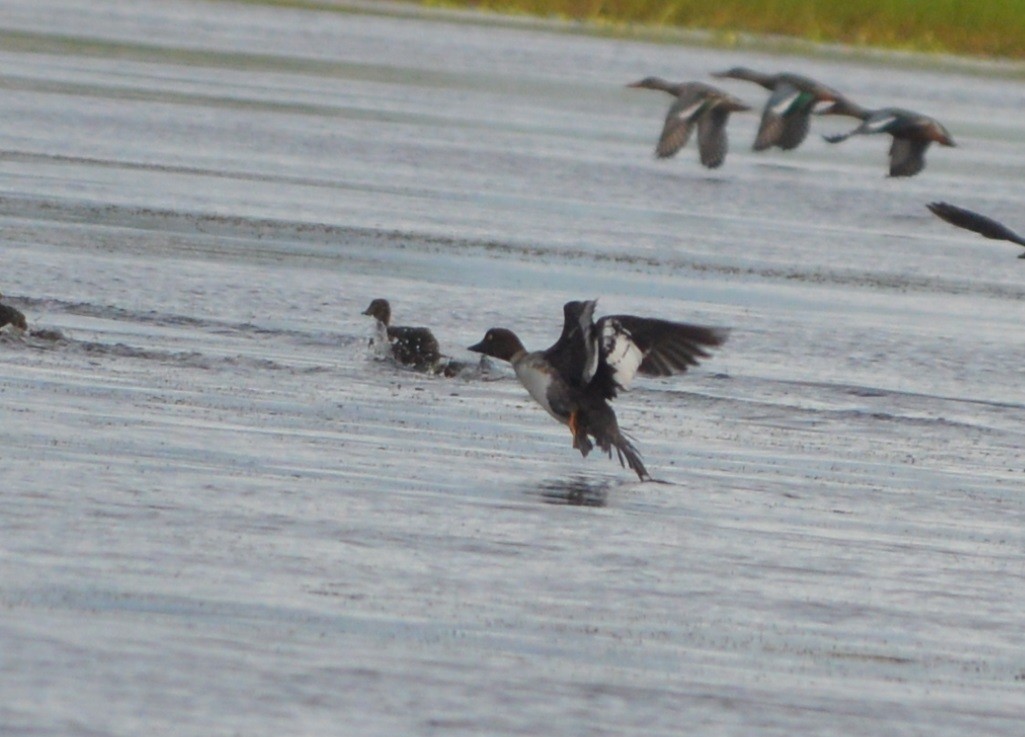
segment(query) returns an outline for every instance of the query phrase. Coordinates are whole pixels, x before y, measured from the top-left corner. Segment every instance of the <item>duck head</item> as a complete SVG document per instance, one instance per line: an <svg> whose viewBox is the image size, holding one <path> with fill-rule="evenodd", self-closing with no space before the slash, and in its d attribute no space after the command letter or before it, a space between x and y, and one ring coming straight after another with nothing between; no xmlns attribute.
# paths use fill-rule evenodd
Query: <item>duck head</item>
<svg viewBox="0 0 1025 737"><path fill-rule="evenodd" d="M493 328L488 330L483 339L478 343L468 347L468 350L510 362L519 354L525 353L525 349L517 336L510 330L503 328Z"/></svg>
<svg viewBox="0 0 1025 737"><path fill-rule="evenodd" d="M362 314L372 316L387 326L390 321L390 305L387 299L377 298L372 301L368 307Z"/></svg>
<svg viewBox="0 0 1025 737"><path fill-rule="evenodd" d="M637 88L659 90L674 93L678 85L675 85L662 78L655 76L650 76L638 81L625 85L630 88Z"/></svg>
<svg viewBox="0 0 1025 737"><path fill-rule="evenodd" d="M937 121L932 121L929 127L928 133L930 140L934 141L944 146L952 147L956 147L956 144L948 130L941 124Z"/></svg>
<svg viewBox="0 0 1025 737"><path fill-rule="evenodd" d="M718 72L712 72L710 76L717 78L727 78L753 82L771 89L775 81L775 76L756 71L747 67L737 66L724 71Z"/></svg>

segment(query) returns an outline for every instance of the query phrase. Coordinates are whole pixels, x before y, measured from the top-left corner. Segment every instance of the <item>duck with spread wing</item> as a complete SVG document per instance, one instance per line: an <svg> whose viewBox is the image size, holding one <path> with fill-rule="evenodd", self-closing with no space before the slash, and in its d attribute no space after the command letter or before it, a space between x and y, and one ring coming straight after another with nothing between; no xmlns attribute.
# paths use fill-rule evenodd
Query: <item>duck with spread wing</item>
<svg viewBox="0 0 1025 737"><path fill-rule="evenodd" d="M659 319L624 315L611 315L594 320L595 300L567 302L564 308L564 324L561 336L550 348L529 353L512 330L498 327L488 330L483 339L468 349L510 362L517 377L530 394L554 419L568 426L573 436L573 445L586 457L596 444L611 457L614 449L621 464L632 469L642 481L651 479L634 445L621 431L609 401L628 388L637 373L653 376L667 376L685 371L710 355L708 349L722 345L728 336L725 330Z"/></svg>

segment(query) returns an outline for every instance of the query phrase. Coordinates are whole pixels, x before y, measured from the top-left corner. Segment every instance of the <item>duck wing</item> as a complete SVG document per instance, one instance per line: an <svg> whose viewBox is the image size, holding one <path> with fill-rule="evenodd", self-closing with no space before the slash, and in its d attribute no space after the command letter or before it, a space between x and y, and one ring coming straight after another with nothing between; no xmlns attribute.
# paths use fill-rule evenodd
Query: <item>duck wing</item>
<svg viewBox="0 0 1025 737"><path fill-rule="evenodd" d="M951 224L977 233L989 239L1006 240L1020 245L1025 246L1025 239L1006 226L999 222L981 214L943 202L935 202L927 205L928 209L936 215Z"/></svg>
<svg viewBox="0 0 1025 737"><path fill-rule="evenodd" d="M731 111L725 107L715 106L700 117L697 123L699 154L701 163L708 168L717 168L723 163L728 149L728 140L726 130L726 125Z"/></svg>
<svg viewBox="0 0 1025 737"><path fill-rule="evenodd" d="M918 138L927 139L925 132L934 121L929 117L916 112L900 108L885 108L876 111L867 118L864 123L866 133L887 133L895 137L913 139Z"/></svg>
<svg viewBox="0 0 1025 737"><path fill-rule="evenodd" d="M596 307L596 300L566 302L564 306L564 325L559 339L542 354L553 368L571 384L582 387L588 383L596 370L598 358L598 348L593 336L595 328L593 314Z"/></svg>
<svg viewBox="0 0 1025 737"><path fill-rule="evenodd" d="M707 349L721 345L727 339L727 331L719 329L652 318L646 318L627 315L614 315L601 318L595 325L594 336L598 350L598 358L595 371L589 386L596 387L608 399L614 398L619 390L627 390L637 372L651 376L667 376L685 371L711 355Z"/></svg>
<svg viewBox="0 0 1025 737"><path fill-rule="evenodd" d="M889 133L893 135L899 135L905 131L905 117L902 112L894 109L884 109L875 111L866 111L863 121L848 133L822 136L828 143L839 143L855 135L868 135L884 133Z"/></svg>
<svg viewBox="0 0 1025 737"><path fill-rule="evenodd" d="M791 150L797 148L807 137L810 127L810 107L806 110L795 110L783 118L783 125L777 143L782 150Z"/></svg>
<svg viewBox="0 0 1025 737"><path fill-rule="evenodd" d="M909 177L919 173L925 166L925 153L930 144L930 140L918 138L912 138L894 137L890 149L890 161L889 176L894 177Z"/></svg>
<svg viewBox="0 0 1025 737"><path fill-rule="evenodd" d="M754 142L752 148L755 151L761 151L766 150L774 145L779 139L782 133L783 125L783 119L766 108L763 113L759 128Z"/></svg>
<svg viewBox="0 0 1025 737"><path fill-rule="evenodd" d="M727 330L665 320L625 315L612 315L593 320L596 300L567 302L564 306L564 325L559 340L544 352L544 357L555 370L572 384L594 390L605 399L614 399L619 391L627 390L637 372L651 376L667 376L683 372L710 356L709 349L723 344L729 335Z"/></svg>
<svg viewBox="0 0 1025 737"><path fill-rule="evenodd" d="M686 145L689 140L694 127L695 120L700 119L701 112L705 104L705 100L693 94L688 94L677 99L667 113L661 135L656 148L656 158L668 158L673 156Z"/></svg>
<svg viewBox="0 0 1025 737"><path fill-rule="evenodd" d="M786 118L792 107L802 95L802 91L793 85L786 83L780 83L773 90L764 108L760 125L753 147L754 151L761 151L778 144L783 135L786 124Z"/></svg>

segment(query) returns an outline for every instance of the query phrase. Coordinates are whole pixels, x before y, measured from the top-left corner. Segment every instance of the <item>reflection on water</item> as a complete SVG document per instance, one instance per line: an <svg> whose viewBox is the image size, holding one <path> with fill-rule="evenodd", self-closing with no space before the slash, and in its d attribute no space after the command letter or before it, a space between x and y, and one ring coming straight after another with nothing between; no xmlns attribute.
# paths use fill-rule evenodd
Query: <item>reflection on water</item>
<svg viewBox="0 0 1025 737"><path fill-rule="evenodd" d="M598 507L606 506L609 490L613 484L613 480L609 478L599 478L580 475L562 479L555 479L544 482L535 488L527 489L528 494L539 496L543 502L553 504Z"/></svg>

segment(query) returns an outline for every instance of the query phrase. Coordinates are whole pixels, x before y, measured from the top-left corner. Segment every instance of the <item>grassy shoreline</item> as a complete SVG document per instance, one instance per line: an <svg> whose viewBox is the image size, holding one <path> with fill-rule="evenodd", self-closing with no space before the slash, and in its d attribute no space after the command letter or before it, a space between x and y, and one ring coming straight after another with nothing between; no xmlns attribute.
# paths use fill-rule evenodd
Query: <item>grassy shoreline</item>
<svg viewBox="0 0 1025 737"><path fill-rule="evenodd" d="M493 14L497 22L538 23L564 22L582 25L560 29L672 42L685 38L717 46L749 46L812 54L815 46L842 48L853 54L887 52L918 54L927 53L999 64L1012 63L1009 74L1021 74L1017 63L1025 59L1025 0L865 0L849 5L830 0L718 0L714 5L696 0L230 0L234 2L334 12L375 13L416 16L430 9L469 13L461 19L469 23L475 11Z"/></svg>
<svg viewBox="0 0 1025 737"><path fill-rule="evenodd" d="M1025 59L1025 0L861 0L855 3L841 3L834 0L718 0L714 3L691 0L429 0L421 4L455 8L484 9L492 11L616 24L641 24L657 27L700 29L726 35L737 33L770 34L823 43L835 43L909 51L950 53L995 58Z"/></svg>

